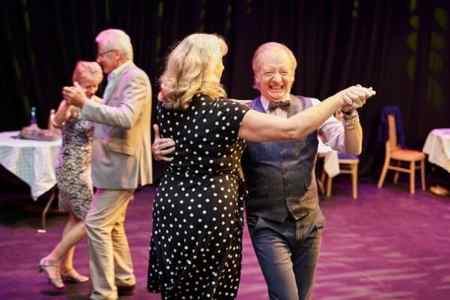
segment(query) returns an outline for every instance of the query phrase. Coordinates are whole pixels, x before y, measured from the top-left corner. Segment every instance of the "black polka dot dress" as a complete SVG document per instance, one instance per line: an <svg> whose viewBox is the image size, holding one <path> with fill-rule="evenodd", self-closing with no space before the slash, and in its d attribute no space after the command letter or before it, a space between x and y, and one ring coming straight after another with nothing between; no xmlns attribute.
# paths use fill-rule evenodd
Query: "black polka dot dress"
<svg viewBox="0 0 450 300"><path fill-rule="evenodd" d="M238 137L239 125L248 108L229 100L213 99L203 95L196 95L188 109L183 111L167 110L161 106L157 106L157 115L162 137L169 137L176 141L176 149L172 161L162 177L153 207L153 227L150 245L150 253L148 279L148 289L152 292L160 292L163 299L235 299L240 279L244 192L239 174L240 160L245 143Z"/></svg>

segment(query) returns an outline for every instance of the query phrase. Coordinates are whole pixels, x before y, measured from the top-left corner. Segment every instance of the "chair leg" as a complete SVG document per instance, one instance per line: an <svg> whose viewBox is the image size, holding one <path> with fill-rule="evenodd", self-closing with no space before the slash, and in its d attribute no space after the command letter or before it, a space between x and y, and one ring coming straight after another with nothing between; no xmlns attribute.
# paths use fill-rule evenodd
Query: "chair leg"
<svg viewBox="0 0 450 300"><path fill-rule="evenodd" d="M326 175L324 171L322 171L322 172L318 179L317 178L317 183L320 194L325 195L325 191L326 193L324 186L326 178Z"/></svg>
<svg viewBox="0 0 450 300"><path fill-rule="evenodd" d="M380 178L378 182L378 188L381 188L383 186L384 182L388 169L389 163L389 159L386 159L383 166L382 173L381 172Z"/></svg>
<svg viewBox="0 0 450 300"><path fill-rule="evenodd" d="M331 195L332 185L332 179L334 179L330 176L327 176L327 181L326 192L326 196L328 199Z"/></svg>
<svg viewBox="0 0 450 300"><path fill-rule="evenodd" d="M421 173L421 180L422 190L425 191L426 191L425 174L425 161L423 158L420 163Z"/></svg>
<svg viewBox="0 0 450 300"><path fill-rule="evenodd" d="M411 162L410 163L409 169L410 177L410 184L409 191L410 189L410 194L414 194L415 192L415 162L413 161Z"/></svg>
<svg viewBox="0 0 450 300"><path fill-rule="evenodd" d="M351 166L352 170L352 193L353 199L357 199L358 195L358 166L359 165L355 164Z"/></svg>
<svg viewBox="0 0 450 300"><path fill-rule="evenodd" d="M322 170L322 174L320 174L320 180L322 193L325 197L327 194L327 172L324 171L326 170Z"/></svg>
<svg viewBox="0 0 450 300"><path fill-rule="evenodd" d="M399 177L399 173L397 170L394 175L394 179L393 180L394 184L397 184L398 182Z"/></svg>
<svg viewBox="0 0 450 300"><path fill-rule="evenodd" d="M321 177L320 175L320 180L324 186L325 186L327 178L327 172L326 174L325 170L322 170ZM324 193L325 195L325 192Z"/></svg>

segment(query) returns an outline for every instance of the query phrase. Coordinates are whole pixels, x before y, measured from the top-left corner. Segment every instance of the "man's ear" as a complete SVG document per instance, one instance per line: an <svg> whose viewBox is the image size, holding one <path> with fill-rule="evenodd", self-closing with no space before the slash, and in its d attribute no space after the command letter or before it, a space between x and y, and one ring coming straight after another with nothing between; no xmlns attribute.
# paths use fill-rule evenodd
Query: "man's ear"
<svg viewBox="0 0 450 300"><path fill-rule="evenodd" d="M253 87L259 90L260 82L259 77L256 73L254 76L254 83Z"/></svg>
<svg viewBox="0 0 450 300"><path fill-rule="evenodd" d="M127 60L126 58L126 54L124 52L120 51L114 51L115 59L116 57L117 61L121 62L125 62Z"/></svg>

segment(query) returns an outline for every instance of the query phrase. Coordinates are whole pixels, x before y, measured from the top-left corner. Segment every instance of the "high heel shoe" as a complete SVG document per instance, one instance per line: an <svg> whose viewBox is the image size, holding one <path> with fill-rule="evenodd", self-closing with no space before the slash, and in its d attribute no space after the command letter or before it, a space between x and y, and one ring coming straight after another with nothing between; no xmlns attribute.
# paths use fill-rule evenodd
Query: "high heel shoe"
<svg viewBox="0 0 450 300"><path fill-rule="evenodd" d="M50 282L53 286L59 289L65 288L64 287L64 286L61 276L59 268L60 268L59 264L57 261L44 258L42 258L39 263L39 272L43 272L45 271Z"/></svg>
<svg viewBox="0 0 450 300"><path fill-rule="evenodd" d="M83 283L89 281L89 277L80 274L74 269L67 270L67 268L65 271L61 272L61 276L63 280L64 281L72 283Z"/></svg>

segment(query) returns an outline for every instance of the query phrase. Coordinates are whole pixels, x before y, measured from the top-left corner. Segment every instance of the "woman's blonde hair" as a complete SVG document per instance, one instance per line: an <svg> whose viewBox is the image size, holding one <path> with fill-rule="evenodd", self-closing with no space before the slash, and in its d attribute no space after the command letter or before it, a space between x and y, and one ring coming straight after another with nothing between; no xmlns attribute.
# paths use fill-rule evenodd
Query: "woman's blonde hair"
<svg viewBox="0 0 450 300"><path fill-rule="evenodd" d="M73 82L78 82L81 78L95 80L99 82L101 82L103 78L103 73L101 68L99 64L95 62L81 61L79 61L76 65L73 74L72 78Z"/></svg>
<svg viewBox="0 0 450 300"><path fill-rule="evenodd" d="M179 43L171 52L168 57L165 71L160 79L161 89L161 93L165 107L175 109L186 109L189 105L194 95L198 93L204 94L213 98L221 97L225 97L226 93L220 82L220 76L222 72L222 57L227 53L227 46L224 40L218 36L213 34L196 33L188 36Z"/></svg>

